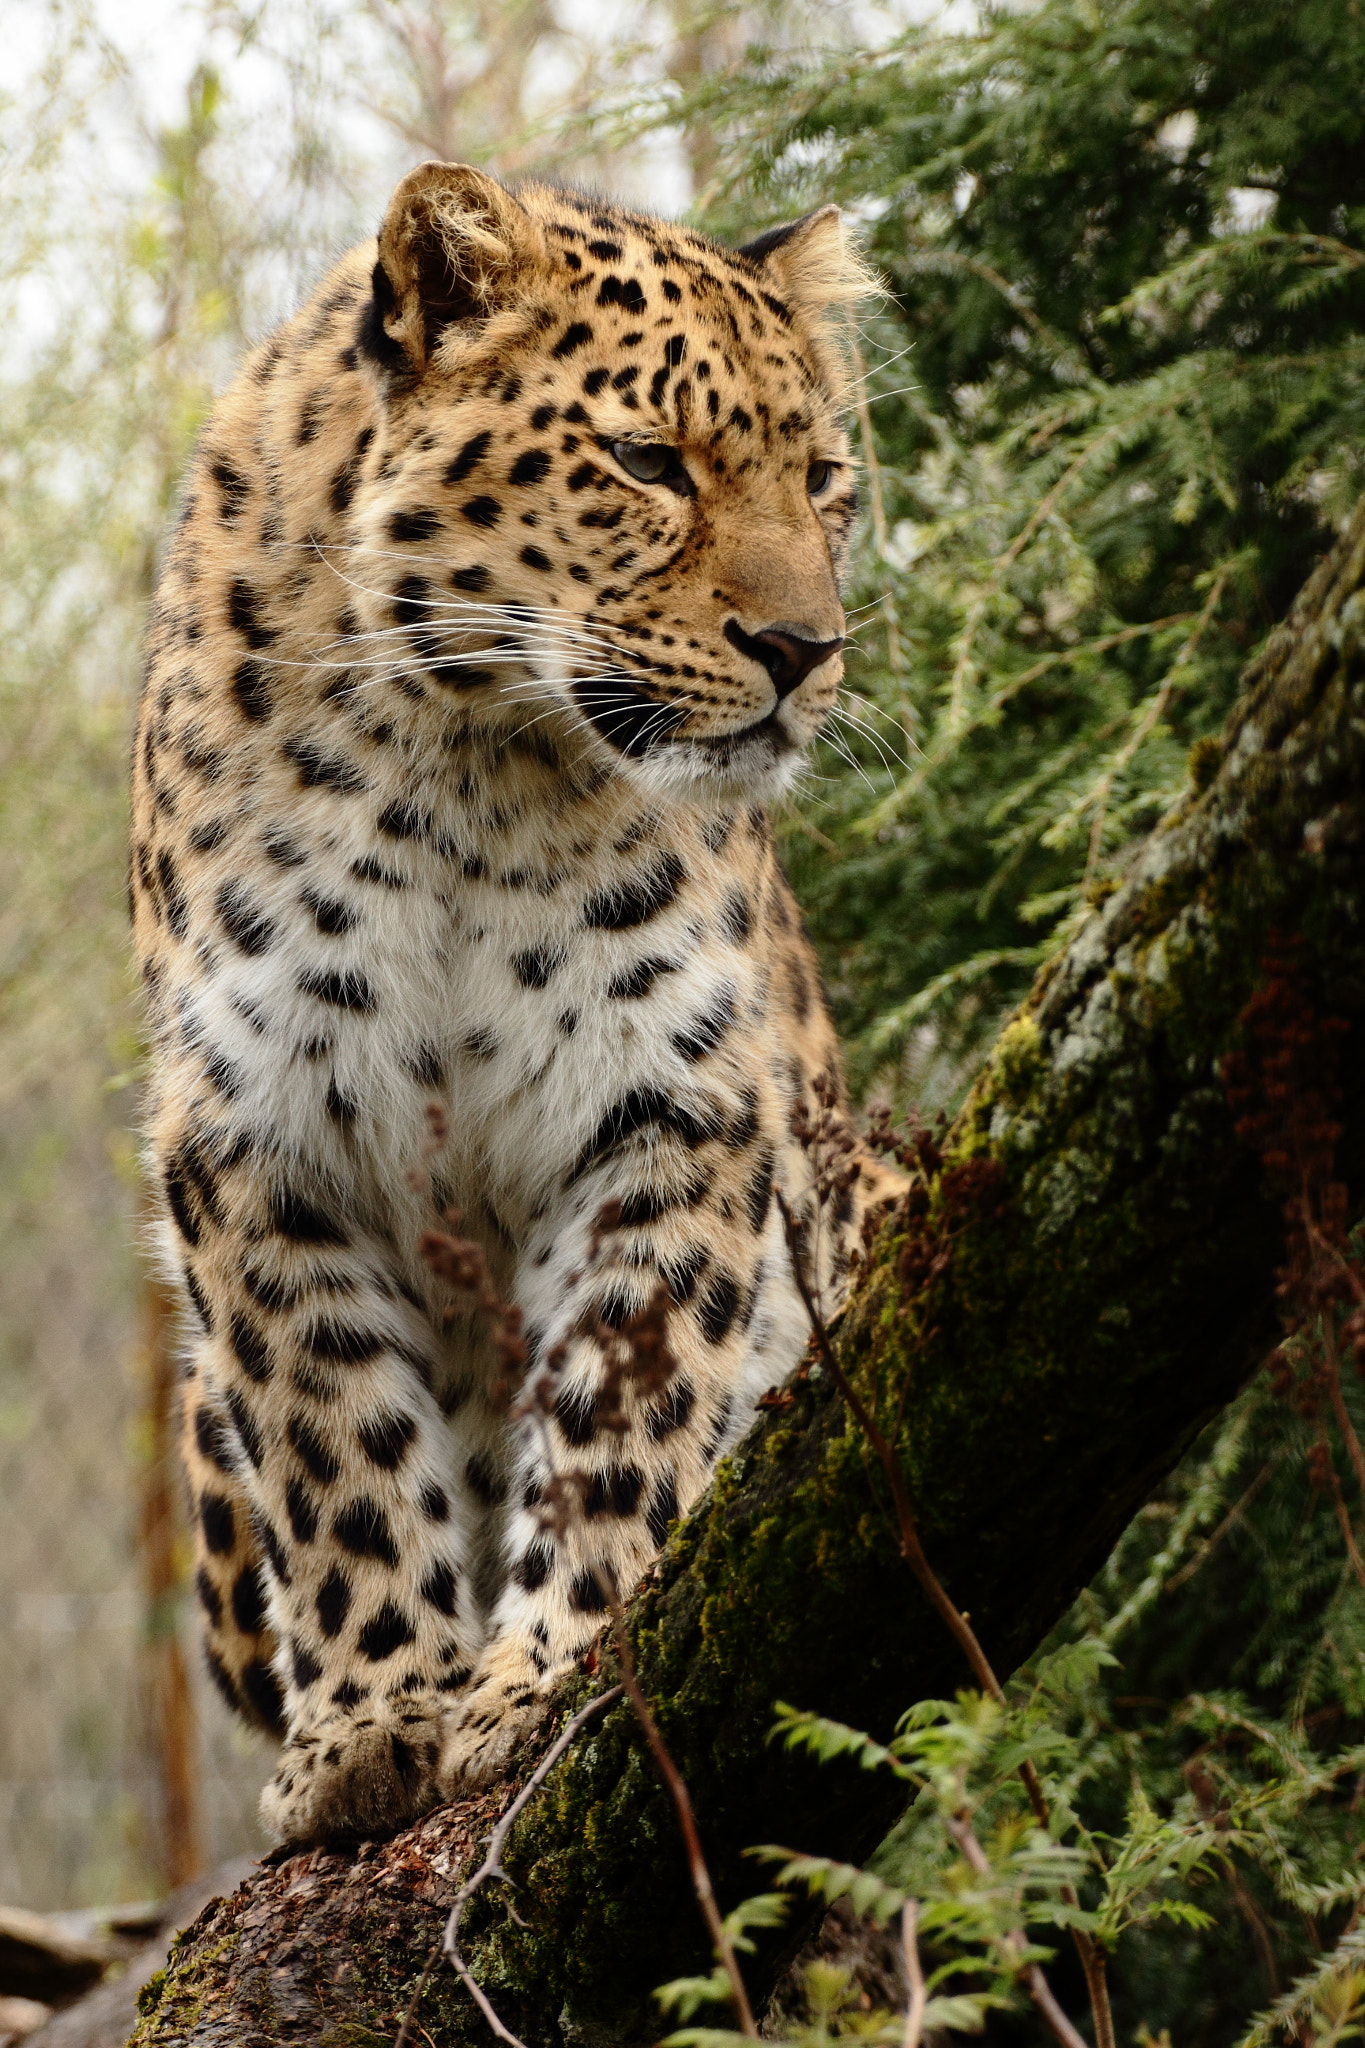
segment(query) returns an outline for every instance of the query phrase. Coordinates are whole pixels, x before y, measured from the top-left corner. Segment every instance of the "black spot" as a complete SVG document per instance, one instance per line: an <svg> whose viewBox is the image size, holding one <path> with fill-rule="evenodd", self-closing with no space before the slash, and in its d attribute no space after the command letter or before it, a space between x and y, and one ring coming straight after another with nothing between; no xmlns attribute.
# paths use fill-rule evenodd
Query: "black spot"
<svg viewBox="0 0 1365 2048"><path fill-rule="evenodd" d="M379 830L387 836L398 840L421 841L430 834L432 822L430 814L400 799L394 799L379 816L376 822Z"/></svg>
<svg viewBox="0 0 1365 2048"><path fill-rule="evenodd" d="M387 1519L377 1502L366 1496L361 1496L347 1507L336 1519L333 1526L335 1535L345 1548L360 1557L375 1557L392 1568L398 1564L399 1554Z"/></svg>
<svg viewBox="0 0 1365 2048"><path fill-rule="evenodd" d="M538 1542L532 1544L517 1562L513 1569L512 1576L523 1589L529 1592L537 1590L549 1578L554 1562L553 1554L546 1544Z"/></svg>
<svg viewBox="0 0 1365 2048"><path fill-rule="evenodd" d="M490 580L490 572L485 566L473 565L455 570L450 577L452 587L466 593L476 594L486 590Z"/></svg>
<svg viewBox="0 0 1365 2048"><path fill-rule="evenodd" d="M343 1130L349 1130L354 1123L358 1114L358 1106L354 1100L343 1092L333 1074L329 1079L325 1100L325 1107L329 1118Z"/></svg>
<svg viewBox="0 0 1365 2048"><path fill-rule="evenodd" d="M258 1512L253 1512L252 1519L253 1532L279 1582L287 1587L290 1583L290 1574L287 1559L281 1543L272 1525Z"/></svg>
<svg viewBox="0 0 1365 2048"><path fill-rule="evenodd" d="M210 1552L216 1555L228 1555L234 1550L236 1538L235 1517L231 1501L224 1496L206 1491L199 1500L199 1516L205 1542Z"/></svg>
<svg viewBox="0 0 1365 2048"><path fill-rule="evenodd" d="M650 1414L647 1426L649 1436L656 1442L677 1431L687 1423L695 1403L695 1392L690 1382L680 1377L674 1381L661 1400L657 1408Z"/></svg>
<svg viewBox="0 0 1365 2048"><path fill-rule="evenodd" d="M588 1388L578 1385L561 1391L556 1400L554 1408L555 1418L566 1441L571 1445L581 1447L591 1443L597 1434L594 1396Z"/></svg>
<svg viewBox="0 0 1365 2048"><path fill-rule="evenodd" d="M242 1708L242 1699L233 1680L221 1659L211 1645L204 1643L204 1662L211 1678L218 1691L233 1712L240 1712Z"/></svg>
<svg viewBox="0 0 1365 2048"><path fill-rule="evenodd" d="M463 514L470 522L483 529L491 529L497 525L501 516L501 508L497 500L487 495L482 495L468 501L460 508Z"/></svg>
<svg viewBox="0 0 1365 2048"><path fill-rule="evenodd" d="M346 1620L352 1601L352 1588L345 1573L334 1566L318 1591L315 1606L324 1636L334 1638L340 1631Z"/></svg>
<svg viewBox="0 0 1365 2048"><path fill-rule="evenodd" d="M682 1057L694 1063L713 1050L733 1023L735 1016L733 989L728 985L720 990L710 1009L682 1030L672 1034L672 1044Z"/></svg>
<svg viewBox="0 0 1365 2048"><path fill-rule="evenodd" d="M344 1708L348 1709L359 1704L369 1698L369 1691L349 1678L336 1688L331 1695L331 1702Z"/></svg>
<svg viewBox="0 0 1365 2048"><path fill-rule="evenodd" d="M671 303L679 303L682 297L682 293L679 287L673 280L666 278L661 280L662 291L666 299Z"/></svg>
<svg viewBox="0 0 1365 2048"><path fill-rule="evenodd" d="M449 1498L444 1488L434 1482L428 1482L423 1488L420 1498L420 1506L427 1518L434 1522L443 1522L448 1519L450 1511Z"/></svg>
<svg viewBox="0 0 1365 2048"><path fill-rule="evenodd" d="M599 239L587 243L589 253L600 261L609 262L619 260L623 253L623 247L619 242Z"/></svg>
<svg viewBox="0 0 1365 2048"><path fill-rule="evenodd" d="M724 1134L724 1142L729 1149L736 1151L746 1150L758 1133L758 1101L756 1091L751 1086L744 1091L735 1118Z"/></svg>
<svg viewBox="0 0 1365 2048"><path fill-rule="evenodd" d="M481 431L466 441L448 465L444 473L444 480L449 485L455 485L463 481L483 458L491 442L491 432Z"/></svg>
<svg viewBox="0 0 1365 2048"><path fill-rule="evenodd" d="M371 1462L382 1469L393 1470L401 1463L417 1433L417 1425L410 1415L396 1411L368 1419L359 1426L358 1435L362 1450Z"/></svg>
<svg viewBox="0 0 1365 2048"><path fill-rule="evenodd" d="M623 1146L633 1135L653 1127L678 1137L692 1149L718 1134L719 1126L713 1116L704 1116L656 1088L651 1087L633 1091L608 1110L577 1160L569 1178L575 1178Z"/></svg>
<svg viewBox="0 0 1365 2048"><path fill-rule="evenodd" d="M313 741L299 736L286 742L282 750L283 754L295 766L302 788L323 787L344 794L361 794L369 787L366 780L352 764L339 757L324 754Z"/></svg>
<svg viewBox="0 0 1365 2048"><path fill-rule="evenodd" d="M243 1369L254 1382L263 1383L269 1380L273 1371L273 1364L264 1335L249 1318L239 1312L233 1315L230 1326L230 1339L233 1351Z"/></svg>
<svg viewBox="0 0 1365 2048"><path fill-rule="evenodd" d="M440 531L441 521L436 513L425 507L397 511L390 518L388 524L389 537L394 541L420 543L431 539Z"/></svg>
<svg viewBox="0 0 1365 2048"><path fill-rule="evenodd" d="M359 921L359 913L343 901L323 896L314 888L304 890L302 900L311 911L318 930L325 935L342 935L352 930Z"/></svg>
<svg viewBox="0 0 1365 2048"><path fill-rule="evenodd" d="M595 1475L585 1500L585 1514L589 1519L604 1516L628 1517L636 1513L643 1484L642 1474L633 1466L624 1466L613 1471Z"/></svg>
<svg viewBox="0 0 1365 2048"><path fill-rule="evenodd" d="M442 1559L428 1574L421 1587L422 1597L446 1616L453 1616L456 1607L457 1585L456 1576L450 1564Z"/></svg>
<svg viewBox="0 0 1365 2048"><path fill-rule="evenodd" d="M591 461L584 461L571 472L567 479L567 486L570 491L577 492L587 487L600 477L601 473Z"/></svg>
<svg viewBox="0 0 1365 2048"><path fill-rule="evenodd" d="M360 1652L372 1662L381 1661L414 1640L417 1631L410 1618L393 1601L386 1601L360 1631L357 1641Z"/></svg>
<svg viewBox="0 0 1365 2048"><path fill-rule="evenodd" d="M569 1594L570 1605L579 1613L600 1613L606 1611L609 1603L606 1592L594 1572L585 1569L576 1574L570 1585Z"/></svg>
<svg viewBox="0 0 1365 2048"><path fill-rule="evenodd" d="M489 1460L483 1454L475 1454L467 1460L464 1471L465 1480L473 1493L485 1506L499 1505L506 1497L506 1484L493 1468Z"/></svg>
<svg viewBox="0 0 1365 2048"><path fill-rule="evenodd" d="M250 487L246 477L223 456L210 461L209 472L220 489L220 517L226 523L231 523L239 516Z"/></svg>
<svg viewBox="0 0 1365 2048"><path fill-rule="evenodd" d="M526 450L518 457L509 473L509 483L513 485L534 485L542 481L551 467L551 457L543 449Z"/></svg>
<svg viewBox="0 0 1365 2048"><path fill-rule="evenodd" d="M328 1322L320 1322L313 1325L307 1333L308 1348L312 1356L323 1361L351 1365L362 1363L372 1358L385 1348L385 1339L375 1333Z"/></svg>
<svg viewBox="0 0 1365 2048"><path fill-rule="evenodd" d="M296 1540L302 1543L313 1541L317 1531L317 1511L315 1502L300 1480L295 1476L288 1481L286 1489L286 1506L292 1531Z"/></svg>
<svg viewBox="0 0 1365 2048"><path fill-rule="evenodd" d="M687 873L678 857L670 852L665 854L645 873L617 883L591 897L583 910L583 922L588 928L616 930L635 927L657 915L675 900Z"/></svg>
<svg viewBox="0 0 1365 2048"><path fill-rule="evenodd" d="M200 1566L196 1574L195 1583L198 1599L211 1623L215 1626L220 1625L222 1617L222 1602L218 1590L204 1567Z"/></svg>
<svg viewBox="0 0 1365 2048"><path fill-rule="evenodd" d="M699 1278L709 1262L709 1253L704 1247L692 1246L675 1256L662 1262L661 1273L667 1284L673 1300L680 1304L689 1301L694 1293Z"/></svg>
<svg viewBox="0 0 1365 2048"><path fill-rule="evenodd" d="M250 721L258 723L268 719L271 711L271 697L261 663L248 656L238 664L234 673L231 687L242 715Z"/></svg>
<svg viewBox="0 0 1365 2048"><path fill-rule="evenodd" d="M260 650L274 643L278 636L277 631L263 622L260 612L261 600L259 592L243 578L237 576L230 585L227 608L228 621L253 649Z"/></svg>
<svg viewBox="0 0 1365 2048"><path fill-rule="evenodd" d="M276 935L276 924L247 896L239 884L228 882L220 888L215 902L218 914L228 935L240 950L249 955L259 955L269 948Z"/></svg>
<svg viewBox="0 0 1365 2048"><path fill-rule="evenodd" d="M603 389L610 377L610 370L604 367L597 367L587 373L583 381L583 388L586 395L590 397L594 396Z"/></svg>
<svg viewBox="0 0 1365 2048"><path fill-rule="evenodd" d="M254 1470L259 1470L263 1459L264 1444L260 1429L239 1389L232 1388L227 1391L226 1401L232 1421L246 1456Z"/></svg>
<svg viewBox="0 0 1365 2048"><path fill-rule="evenodd" d="M233 1617L239 1631L247 1636L259 1632L265 1620L265 1602L257 1569L254 1565L247 1565L241 1570L234 1583L231 1595Z"/></svg>
<svg viewBox="0 0 1365 2048"><path fill-rule="evenodd" d="M647 309L647 299L637 280L633 278L623 280L614 275L608 275L602 279L597 296L597 304L604 306L617 304L635 317L641 314Z"/></svg>
<svg viewBox="0 0 1365 2048"><path fill-rule="evenodd" d="M344 971L313 969L299 975L296 984L301 992L333 1007L369 1014L375 1009L375 996L370 984L362 974L353 970Z"/></svg>
<svg viewBox="0 0 1365 2048"><path fill-rule="evenodd" d="M314 1478L324 1485L332 1483L339 1475L340 1465L308 1421L303 1416L294 1416L287 1426L287 1438Z"/></svg>
<svg viewBox="0 0 1365 2048"><path fill-rule="evenodd" d="M551 351L552 358L562 359L571 355L584 345L592 340L593 330L587 323L575 322L568 326Z"/></svg>
<svg viewBox="0 0 1365 2048"><path fill-rule="evenodd" d="M744 1198L752 1227L756 1233L761 1230L766 1221L772 1198L774 1158L772 1152L766 1152L759 1161L746 1188Z"/></svg>
<svg viewBox="0 0 1365 2048"><path fill-rule="evenodd" d="M676 971L678 963L655 955L640 961L614 976L607 985L606 994L610 999L641 1000L650 993L655 981L660 975Z"/></svg>
<svg viewBox="0 0 1365 2048"><path fill-rule="evenodd" d="M513 957L511 965L515 978L524 988L537 989L545 987L552 976L565 962L567 955L562 945L546 942L521 952Z"/></svg>
<svg viewBox="0 0 1365 2048"><path fill-rule="evenodd" d="M662 1547L670 1524L679 1518L680 1512L675 1482L671 1475L660 1481L647 1513L646 1522L651 1538L656 1547Z"/></svg>
<svg viewBox="0 0 1365 2048"><path fill-rule="evenodd" d="M751 933L753 920L751 907L748 900L742 892L736 889L730 892L723 905L718 920L718 927L723 938L733 946L744 946Z"/></svg>
<svg viewBox="0 0 1365 2048"><path fill-rule="evenodd" d="M235 1472L235 1461L231 1453L223 1420L206 1407L196 1408L194 1419L195 1440L200 1455L231 1477Z"/></svg>
<svg viewBox="0 0 1365 2048"><path fill-rule="evenodd" d="M163 848L157 858L157 869L168 926L176 938L184 938L188 923L188 908L178 880L172 857L169 851Z"/></svg>
<svg viewBox="0 0 1365 2048"><path fill-rule="evenodd" d="M347 1239L331 1216L314 1206L295 1190L276 1189L272 1199L272 1226L276 1233L292 1242L312 1244L344 1245Z"/></svg>
<svg viewBox="0 0 1365 2048"><path fill-rule="evenodd" d="M279 1682L275 1674L266 1663L254 1661L241 1672L241 1684L242 1692L259 1721L269 1730L278 1734L283 1733L284 1717L283 1703Z"/></svg>
<svg viewBox="0 0 1365 2048"><path fill-rule="evenodd" d="M552 562L542 549L529 544L520 551L520 560L526 565L541 572L552 570Z"/></svg>
<svg viewBox="0 0 1365 2048"><path fill-rule="evenodd" d="M214 1318L207 1298L192 1269L186 1265L183 1274L183 1282L186 1291L206 1331L212 1332L214 1326Z"/></svg>
<svg viewBox="0 0 1365 2048"><path fill-rule="evenodd" d="M620 1227L637 1227L649 1224L674 1209L693 1206L704 1197L710 1187L710 1175L703 1175L686 1186L663 1189L650 1186L636 1191L620 1200Z"/></svg>
<svg viewBox="0 0 1365 2048"><path fill-rule="evenodd" d="M698 1304L698 1318L704 1334L711 1344L720 1344L729 1333L739 1309L741 1299L738 1284L730 1273L721 1269L712 1279Z"/></svg>
<svg viewBox="0 0 1365 2048"><path fill-rule="evenodd" d="M323 1668L318 1659L302 1645L295 1643L292 1652L291 1664L292 1676L295 1688L301 1691L307 1689L321 1677Z"/></svg>

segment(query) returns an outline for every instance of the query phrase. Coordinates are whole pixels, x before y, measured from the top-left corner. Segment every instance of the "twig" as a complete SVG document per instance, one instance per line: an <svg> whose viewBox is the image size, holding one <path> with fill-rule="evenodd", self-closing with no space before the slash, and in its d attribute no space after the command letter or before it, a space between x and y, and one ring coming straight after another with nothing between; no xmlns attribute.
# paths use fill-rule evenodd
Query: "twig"
<svg viewBox="0 0 1365 2048"><path fill-rule="evenodd" d="M1035 2004L1055 2037L1066 2048L1089 2048L1085 2041L1060 2008L1040 1967L1035 1963L1025 1965L1020 1964L1019 1974ZM990 1863L968 1820L960 1815L949 1815L946 1825L973 1871L984 1881L990 1881L993 1875ZM1021 1930L1016 1929L1005 1935L1005 1945L1022 1959L1024 1940Z"/></svg>
<svg viewBox="0 0 1365 2048"><path fill-rule="evenodd" d="M501 1854L512 1826L585 1723L621 1695L622 1688L617 1685L590 1701L571 1718L519 1793L500 1818L488 1840L487 1854L478 1869L461 1885L451 1908L440 1944L434 1947L421 1972L393 2048L413 2048L418 2004L437 1961L444 1952L497 2037L511 2048L524 2048L524 2044L503 2023L471 1973L457 1945L459 1922L468 1899L487 1881L497 1876L510 1885L512 1881L501 1865Z"/></svg>
<svg viewBox="0 0 1365 2048"><path fill-rule="evenodd" d="M842 1369L800 1257L796 1220L783 1192L774 1183L774 1197L783 1222L792 1269L822 1361L881 1464L892 1493L902 1553L928 1599L960 1647L979 1685L997 1704L1006 1705L1005 1692L969 1622L947 1593L924 1553L898 1456ZM1073 1926L1072 1937L1085 1976L1098 2048L1117 2048L1108 1995L1105 1956L1086 1931ZM1018 1769L1037 1823L1046 1831L1050 1826L1050 1810L1033 1762L1027 1758ZM1079 1902L1072 1886L1063 1887L1064 1901L1074 1908ZM1043 2011L1042 2002L1030 1983L1030 1991Z"/></svg>
<svg viewBox="0 0 1365 2048"><path fill-rule="evenodd" d="M927 1999L927 1991L919 1954L916 1929L918 1904L912 1899L907 1901L902 1911L901 1936L909 1993L902 2048L919 2048Z"/></svg>
<svg viewBox="0 0 1365 2048"><path fill-rule="evenodd" d="M717 1956L728 1977L741 2033L748 2038L758 2040L758 2031L734 1949L718 1907L687 1786L668 1749L640 1684L634 1665L622 1607L613 1584L601 1571L594 1574L610 1608L614 1642L625 1690L643 1730L673 1802L684 1840L693 1887Z"/></svg>

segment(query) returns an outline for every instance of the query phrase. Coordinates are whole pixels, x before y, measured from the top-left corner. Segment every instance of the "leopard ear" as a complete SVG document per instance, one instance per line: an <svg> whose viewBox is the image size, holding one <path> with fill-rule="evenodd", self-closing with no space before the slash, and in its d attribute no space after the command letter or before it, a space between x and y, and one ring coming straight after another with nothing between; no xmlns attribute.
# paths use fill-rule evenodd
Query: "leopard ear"
<svg viewBox="0 0 1365 2048"><path fill-rule="evenodd" d="M839 208L831 203L797 220L770 229L739 249L738 253L756 264L772 283L774 291L798 313L818 325L831 307L846 306L880 291L878 283L846 235Z"/></svg>
<svg viewBox="0 0 1365 2048"><path fill-rule="evenodd" d="M380 230L371 301L362 330L362 345L386 370L411 378L420 376L451 329L470 334L518 296L523 279L547 260L539 226L515 198L493 179L474 167L434 162L420 164L397 186Z"/></svg>

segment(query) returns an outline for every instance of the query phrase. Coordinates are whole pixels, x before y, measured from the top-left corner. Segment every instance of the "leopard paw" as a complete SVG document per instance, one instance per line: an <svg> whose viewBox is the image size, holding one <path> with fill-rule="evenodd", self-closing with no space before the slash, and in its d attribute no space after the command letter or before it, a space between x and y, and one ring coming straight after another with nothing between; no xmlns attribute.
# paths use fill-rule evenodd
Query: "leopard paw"
<svg viewBox="0 0 1365 2048"><path fill-rule="evenodd" d="M280 1843L342 1845L391 1835L441 1800L438 1773L442 1703L433 1699L409 1698L391 1702L368 1701L354 1710L331 1712L297 1730L286 1742L276 1772L260 1798L260 1815L269 1834Z"/></svg>
<svg viewBox="0 0 1365 2048"><path fill-rule="evenodd" d="M492 1677L474 1683L446 1713L439 1765L439 1781L446 1797L486 1785L505 1775L515 1753L543 1717L549 1705L550 1687L542 1681L534 1685Z"/></svg>

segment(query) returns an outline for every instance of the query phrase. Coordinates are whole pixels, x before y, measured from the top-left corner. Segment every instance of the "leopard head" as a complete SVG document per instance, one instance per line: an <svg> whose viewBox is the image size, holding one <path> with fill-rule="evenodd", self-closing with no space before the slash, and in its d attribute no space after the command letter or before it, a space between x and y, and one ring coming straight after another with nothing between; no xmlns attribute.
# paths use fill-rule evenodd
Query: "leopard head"
<svg viewBox="0 0 1365 2048"><path fill-rule="evenodd" d="M840 688L845 627L840 588L857 500L842 412L845 373L832 324L869 284L831 205L732 251L690 230L574 193L531 184L515 196L474 168L428 163L400 184L382 226L360 339L378 391L379 424L352 530L373 602L372 630L403 633L419 659L456 697L496 701L515 714L567 723L618 771L655 787L774 794L791 781Z"/></svg>

